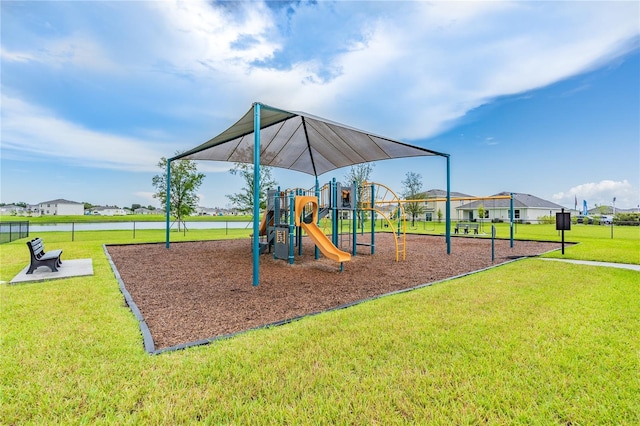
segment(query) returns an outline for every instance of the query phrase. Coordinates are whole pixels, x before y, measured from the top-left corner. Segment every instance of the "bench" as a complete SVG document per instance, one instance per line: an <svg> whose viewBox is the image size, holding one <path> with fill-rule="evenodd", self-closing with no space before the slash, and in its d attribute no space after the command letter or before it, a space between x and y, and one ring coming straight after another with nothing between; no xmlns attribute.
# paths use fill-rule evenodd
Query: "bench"
<svg viewBox="0 0 640 426"><path fill-rule="evenodd" d="M464 234L468 234L470 229L474 229L474 234L478 234L479 227L479 223L457 223L455 227L454 232L456 234L458 234L460 230L464 230Z"/></svg>
<svg viewBox="0 0 640 426"><path fill-rule="evenodd" d="M44 251L44 244L41 238L36 238L26 243L29 248L31 259L29 268L26 274L32 274L34 270L41 266L46 266L50 268L52 272L57 272L59 267L62 263L61 258L62 250L54 250L47 252Z"/></svg>

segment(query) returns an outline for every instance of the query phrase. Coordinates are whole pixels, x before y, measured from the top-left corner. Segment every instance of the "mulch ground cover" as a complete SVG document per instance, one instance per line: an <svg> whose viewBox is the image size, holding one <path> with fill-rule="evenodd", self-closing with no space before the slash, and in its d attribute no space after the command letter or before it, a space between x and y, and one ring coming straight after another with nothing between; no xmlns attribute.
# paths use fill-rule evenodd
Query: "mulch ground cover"
<svg viewBox="0 0 640 426"><path fill-rule="evenodd" d="M164 244L151 244L108 246L107 250L125 286L147 323L157 349L230 334L268 324L318 312L388 293L468 273L509 261L516 257L533 256L560 248L560 243L516 241L512 249L508 240L495 240L495 262L491 258L491 239L453 236L451 254L447 254L445 238L441 236L407 235L406 260L396 262L393 234L376 234L375 255L370 255L370 247L358 246L358 254L344 264L344 272L339 272L339 264L322 257L314 259L313 242L303 238L303 256L296 255L293 266L268 254L260 256L260 285L252 287L252 264L251 243L249 239L175 243L167 250ZM369 242L368 236L361 236L359 241Z"/></svg>

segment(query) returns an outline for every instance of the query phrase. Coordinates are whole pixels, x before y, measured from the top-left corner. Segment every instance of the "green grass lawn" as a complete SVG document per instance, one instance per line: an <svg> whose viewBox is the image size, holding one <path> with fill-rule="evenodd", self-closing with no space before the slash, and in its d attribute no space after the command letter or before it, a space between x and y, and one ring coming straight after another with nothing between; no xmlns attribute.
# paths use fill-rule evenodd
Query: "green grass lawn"
<svg viewBox="0 0 640 426"><path fill-rule="evenodd" d="M63 233L43 233L46 246L64 249L66 259L92 257L95 276L28 284L0 286L0 387L0 424L185 424L199 422L214 424L573 424L640 425L640 272L528 259L422 289L307 318L284 326L250 332L214 344L156 356L145 354L137 321L125 304L101 244L131 242L130 231L84 232L73 242ZM593 227L568 231L569 240L581 243L567 249L565 258L626 258L609 251L640 251L640 236L637 229L615 229L614 240ZM29 262L25 240L0 245L1 281L8 281ZM224 230L172 233L172 240L225 238ZM556 231L520 225L516 236L545 239ZM164 240L164 232L141 231L135 242ZM235 230L233 237L246 237L249 231Z"/></svg>

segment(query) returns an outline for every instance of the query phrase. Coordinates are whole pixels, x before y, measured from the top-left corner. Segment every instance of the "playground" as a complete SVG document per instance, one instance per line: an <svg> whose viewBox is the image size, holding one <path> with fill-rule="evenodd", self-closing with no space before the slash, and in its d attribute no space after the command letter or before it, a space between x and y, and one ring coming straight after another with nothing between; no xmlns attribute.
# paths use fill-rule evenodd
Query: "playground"
<svg viewBox="0 0 640 426"><path fill-rule="evenodd" d="M376 254L370 255L368 247L358 247L357 255L352 257L347 268L340 272L335 261L322 256L315 260L313 242L303 237L303 255L296 255L294 264L266 255L260 256L261 286L250 287L252 267L251 245L248 239L179 243L174 243L169 251L159 244L108 246L107 250L124 284L148 325L157 350L204 339L210 339L341 307L378 296L466 274L506 262L518 257L535 255L561 248L559 243L519 241L511 248L509 240L495 240L495 261L491 260L491 239L452 237L452 254L446 254L445 238L441 236L407 235L408 252L405 261L395 262L396 248L393 234L379 232L376 236Z"/></svg>
<svg viewBox="0 0 640 426"><path fill-rule="evenodd" d="M167 182L171 182L171 162L180 159L253 163L253 230L250 243L245 240L170 244L170 196L166 197L166 240L164 246L158 245L109 247L108 251L121 279L121 285L131 297L130 303L137 306L147 349L152 351L230 335L238 332L285 322L304 316L342 307L385 294L404 290L477 271L519 257L535 255L560 248L560 244L523 242L514 247L512 241L457 239L453 253L450 222L450 155L376 135L305 113L282 110L256 102L239 121L209 141L167 160ZM405 157L440 157L446 160L446 176L445 237L407 236L405 208L398 196L386 185L369 182L337 182L335 178L321 186L318 177L334 170L358 164ZM267 188L267 207L261 215L259 183L261 165L298 171L315 177L314 188ZM346 218L353 228L345 236L339 223ZM330 217L332 230L321 229L319 221ZM378 218L387 232L375 232ZM368 219L370 226L367 238L364 224ZM153 349L149 349L149 337L153 339Z"/></svg>

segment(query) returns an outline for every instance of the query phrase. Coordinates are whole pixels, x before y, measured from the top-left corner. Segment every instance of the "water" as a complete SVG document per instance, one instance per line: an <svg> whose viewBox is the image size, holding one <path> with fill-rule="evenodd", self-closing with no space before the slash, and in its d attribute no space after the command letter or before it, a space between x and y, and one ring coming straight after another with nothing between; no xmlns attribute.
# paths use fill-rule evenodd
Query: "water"
<svg viewBox="0 0 640 426"><path fill-rule="evenodd" d="M134 230L165 229L167 222L104 222L100 223L73 223L45 224L44 225L32 224L29 227L30 233L41 232L59 232L84 231L111 230ZM187 229L251 229L253 222L237 222L225 221L223 222L186 222ZM172 229L177 229L177 224L173 224Z"/></svg>

